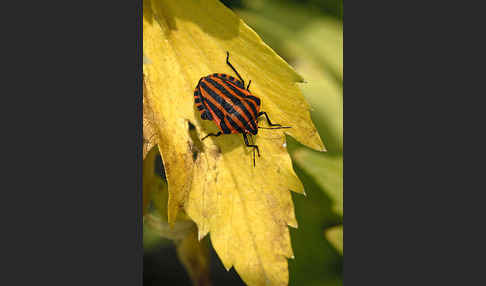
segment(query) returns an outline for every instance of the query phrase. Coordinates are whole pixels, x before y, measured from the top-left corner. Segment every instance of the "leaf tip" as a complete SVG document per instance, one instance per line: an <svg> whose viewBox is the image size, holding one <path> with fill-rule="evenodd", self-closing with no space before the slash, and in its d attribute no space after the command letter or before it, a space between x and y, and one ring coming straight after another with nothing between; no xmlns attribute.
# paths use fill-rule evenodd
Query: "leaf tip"
<svg viewBox="0 0 486 286"><path fill-rule="evenodd" d="M326 152L328 151L321 137L318 134L319 142L319 148L317 150L321 152Z"/></svg>
<svg viewBox="0 0 486 286"><path fill-rule="evenodd" d="M232 267L231 263L230 265L226 265L226 262L225 264L223 260L224 269L225 268L228 273Z"/></svg>
<svg viewBox="0 0 486 286"><path fill-rule="evenodd" d="M206 235L207 234L202 232L204 231L198 230L198 241L201 241Z"/></svg>
<svg viewBox="0 0 486 286"><path fill-rule="evenodd" d="M298 229L298 223L295 218L291 221L287 223L289 224L288 225L291 227L295 229Z"/></svg>

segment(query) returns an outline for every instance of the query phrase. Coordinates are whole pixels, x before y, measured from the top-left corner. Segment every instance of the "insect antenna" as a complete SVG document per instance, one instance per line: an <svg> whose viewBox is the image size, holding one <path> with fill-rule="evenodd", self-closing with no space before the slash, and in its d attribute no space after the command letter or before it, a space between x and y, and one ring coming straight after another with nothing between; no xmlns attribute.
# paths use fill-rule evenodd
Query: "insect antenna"
<svg viewBox="0 0 486 286"><path fill-rule="evenodd" d="M279 127L257 127L260 129L287 129L292 127L285 126L281 126Z"/></svg>
<svg viewBox="0 0 486 286"><path fill-rule="evenodd" d="M243 86L245 85L244 81L240 75L237 71L229 61L229 53L227 50L227 55L226 62L236 74L243 84Z"/></svg>

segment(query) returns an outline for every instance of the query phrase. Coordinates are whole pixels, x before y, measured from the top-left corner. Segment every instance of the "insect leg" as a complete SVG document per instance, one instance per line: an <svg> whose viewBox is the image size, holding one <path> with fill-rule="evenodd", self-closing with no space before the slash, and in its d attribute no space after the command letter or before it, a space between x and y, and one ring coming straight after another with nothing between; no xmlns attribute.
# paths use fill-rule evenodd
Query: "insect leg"
<svg viewBox="0 0 486 286"><path fill-rule="evenodd" d="M247 87L247 88L245 89L249 91L250 83L251 85L251 81L250 79Z"/></svg>
<svg viewBox="0 0 486 286"><path fill-rule="evenodd" d="M272 124L272 123L268 116L266 112L260 112L257 117L259 117L263 115L265 116L267 120L269 125L272 126L282 126L279 124Z"/></svg>
<svg viewBox="0 0 486 286"><path fill-rule="evenodd" d="M247 135L246 133L242 133L244 140L246 146L248 147L252 147L254 152L255 148L256 150L259 158L260 156L259 149L257 145L249 144L248 140Z"/></svg>
<svg viewBox="0 0 486 286"><path fill-rule="evenodd" d="M254 167L256 167L255 160L255 148L253 148L252 151L253 159ZM253 145L253 141L252 136L248 136L248 139L250 143L250 145Z"/></svg>
<svg viewBox="0 0 486 286"><path fill-rule="evenodd" d="M272 126L282 126L279 124L272 124L272 123L268 116L266 112L261 112L258 114L258 118L259 117L263 115L265 116L267 120L269 125Z"/></svg>
<svg viewBox="0 0 486 286"><path fill-rule="evenodd" d="M221 131L215 134L213 133L210 133L201 139L201 141L202 141L208 137L211 136L217 137L223 134L222 133Z"/></svg>
<svg viewBox="0 0 486 286"><path fill-rule="evenodd" d="M254 169L256 167L255 158L255 150L254 148L252 154L253 152L253 157Z"/></svg>
<svg viewBox="0 0 486 286"><path fill-rule="evenodd" d="M249 144L248 140L247 135L246 133L243 133L243 137L245 142L245 144L247 147L251 147L257 150L258 156L260 157L259 149L257 145Z"/></svg>
<svg viewBox="0 0 486 286"><path fill-rule="evenodd" d="M226 62L232 69L236 74L243 84L243 86L245 85L244 81L240 75L229 61L229 53L227 50L227 55Z"/></svg>
<svg viewBox="0 0 486 286"><path fill-rule="evenodd" d="M253 158L254 168L255 166L255 148L257 151L258 157L260 157L259 149L257 145L253 145L253 141L252 144L249 144L248 140L247 135L246 133L242 133L244 140L246 146L248 147L252 147L253 149Z"/></svg>
<svg viewBox="0 0 486 286"><path fill-rule="evenodd" d="M290 128L292 127L283 126L280 124L273 124L270 120L266 112L260 112L257 117L257 118L263 115L265 116L267 120L269 125L272 126L277 126L276 128L272 128L258 127L260 129L279 129Z"/></svg>

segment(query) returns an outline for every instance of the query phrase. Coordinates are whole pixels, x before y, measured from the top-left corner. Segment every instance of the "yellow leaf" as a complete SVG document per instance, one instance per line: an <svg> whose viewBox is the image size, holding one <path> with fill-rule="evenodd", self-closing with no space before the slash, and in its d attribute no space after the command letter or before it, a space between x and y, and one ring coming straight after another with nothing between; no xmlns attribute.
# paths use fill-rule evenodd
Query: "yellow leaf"
<svg viewBox="0 0 486 286"><path fill-rule="evenodd" d="M147 104L145 104L146 98L145 100L146 92L145 81L143 84L144 95L143 98L143 159L145 159L149 151L155 146L157 138L156 129L154 120L154 116L152 111Z"/></svg>
<svg viewBox="0 0 486 286"><path fill-rule="evenodd" d="M175 0L144 0L143 36L144 58L144 73L147 92L145 104L153 113L153 120L168 182L169 199L168 206L168 220L170 224L176 220L179 209L184 208L186 214L197 224L199 240L210 232L211 241L225 267L229 270L233 265L247 285L288 285L287 258L293 257L288 226L297 227L290 190L303 193L302 184L293 171L291 161L286 149L284 133L290 135L309 147L323 151L324 146L310 118L309 107L297 85L302 79L293 69L264 43L261 38L233 13L218 1ZM251 148L245 146L241 135L225 135L200 142L199 138L218 130L214 122L202 121L194 105L193 91L201 77L217 72L234 75L225 62L226 51L230 52L233 64L245 80L252 80L251 92L262 99L261 109L268 113L273 122L292 127L291 129L259 131L255 143L259 146L261 155L253 168ZM189 126L195 126L195 135L191 136Z"/></svg>

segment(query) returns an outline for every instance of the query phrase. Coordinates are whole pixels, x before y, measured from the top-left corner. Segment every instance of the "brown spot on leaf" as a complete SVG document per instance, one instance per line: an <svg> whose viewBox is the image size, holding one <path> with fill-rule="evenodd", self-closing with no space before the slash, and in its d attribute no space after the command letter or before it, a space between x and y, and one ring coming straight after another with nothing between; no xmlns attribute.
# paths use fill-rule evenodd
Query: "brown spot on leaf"
<svg viewBox="0 0 486 286"><path fill-rule="evenodd" d="M216 159L218 159L222 154L221 148L219 146L215 146L217 147L211 149L210 151L210 155Z"/></svg>
<svg viewBox="0 0 486 286"><path fill-rule="evenodd" d="M188 120L187 119L188 126L188 130L190 137L191 141L188 141L189 149L190 150L192 154L192 158L194 162L196 161L198 157L201 152L204 152L204 147L199 137L199 135L195 126Z"/></svg>

